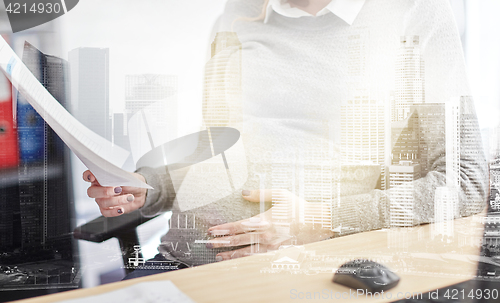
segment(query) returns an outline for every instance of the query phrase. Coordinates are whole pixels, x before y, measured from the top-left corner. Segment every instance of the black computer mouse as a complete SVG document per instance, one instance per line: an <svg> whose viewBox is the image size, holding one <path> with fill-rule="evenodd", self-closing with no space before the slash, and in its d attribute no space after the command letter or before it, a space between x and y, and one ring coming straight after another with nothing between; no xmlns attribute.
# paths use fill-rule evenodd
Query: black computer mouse
<svg viewBox="0 0 500 303"><path fill-rule="evenodd" d="M362 259L355 259L344 264L338 269L333 278L333 282L355 289L363 289L372 292L378 292L390 289L396 286L399 282L400 278L386 267L373 261Z"/></svg>

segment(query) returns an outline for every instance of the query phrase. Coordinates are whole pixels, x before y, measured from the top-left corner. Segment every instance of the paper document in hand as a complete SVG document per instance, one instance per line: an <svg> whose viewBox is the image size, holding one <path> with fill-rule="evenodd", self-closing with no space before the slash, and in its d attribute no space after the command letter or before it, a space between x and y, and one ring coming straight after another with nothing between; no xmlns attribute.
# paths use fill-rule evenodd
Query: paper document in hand
<svg viewBox="0 0 500 303"><path fill-rule="evenodd" d="M131 173L120 168L129 156L129 152L115 145L91 131L72 116L43 86L28 69L0 35L0 67L10 81L55 132L92 172L102 186L131 186L145 188L152 188L139 180Z"/></svg>

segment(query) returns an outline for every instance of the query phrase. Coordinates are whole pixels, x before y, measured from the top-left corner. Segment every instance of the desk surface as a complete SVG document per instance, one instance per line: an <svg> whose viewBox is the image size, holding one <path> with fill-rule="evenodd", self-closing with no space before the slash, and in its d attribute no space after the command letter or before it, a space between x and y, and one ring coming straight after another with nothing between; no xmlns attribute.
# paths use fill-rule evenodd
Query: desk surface
<svg viewBox="0 0 500 303"><path fill-rule="evenodd" d="M479 255L479 247L483 234L483 228L478 215L453 221L453 237L448 237L449 243L441 242L441 235L435 236L447 226L434 224L405 229L396 229L367 232L309 244L302 247L294 247L265 254L258 255L141 278L104 285L89 289L82 289L20 301L18 302L52 302L95 295L128 286L137 283L156 280L170 280L182 291L197 302L280 302L295 301L302 297L307 298L308 294L314 298L316 292L316 299L342 301L338 298L349 294L349 288L331 282L335 270L342 264L355 258L369 258L386 265L401 277L399 285L384 293L384 301L361 295L356 298L356 302L393 301L406 293L423 293L471 279L475 275L478 262L483 261ZM389 292L393 298L388 299Z"/></svg>

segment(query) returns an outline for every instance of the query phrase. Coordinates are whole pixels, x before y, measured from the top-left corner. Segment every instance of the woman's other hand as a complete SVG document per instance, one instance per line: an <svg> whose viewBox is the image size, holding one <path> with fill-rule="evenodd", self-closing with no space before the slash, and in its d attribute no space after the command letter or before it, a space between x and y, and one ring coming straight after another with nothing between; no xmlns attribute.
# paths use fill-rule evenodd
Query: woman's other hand
<svg viewBox="0 0 500 303"><path fill-rule="evenodd" d="M127 186L119 187L104 187L100 185L94 175L88 170L83 173L83 180L92 184L88 189L87 193L90 198L94 198L100 209L101 214L106 217L113 217L122 215L122 214L131 212L140 208L144 205L147 191L147 189ZM140 181L147 182L141 174L133 173Z"/></svg>
<svg viewBox="0 0 500 303"><path fill-rule="evenodd" d="M246 256L255 253L260 253L278 249L281 245L292 244L291 240L297 244L305 244L330 238L335 235L331 230L322 228L309 223L300 223L289 215L288 217L278 213L274 219L272 213L276 205L267 211L251 218L212 227L208 229L209 236L216 237L208 241L207 248L235 247L245 245L250 245L246 247L219 253L216 257L217 261L227 260ZM307 206L308 202L286 190L282 189L265 189L262 196L265 202L272 202L273 196L278 197L280 202L286 207L302 205L299 209ZM259 203L261 198L261 190L244 190L241 197L250 202ZM318 205L327 211L331 206L331 204L325 203ZM279 226L287 225L287 222L290 226L289 231L285 228ZM315 207L318 209L317 202Z"/></svg>

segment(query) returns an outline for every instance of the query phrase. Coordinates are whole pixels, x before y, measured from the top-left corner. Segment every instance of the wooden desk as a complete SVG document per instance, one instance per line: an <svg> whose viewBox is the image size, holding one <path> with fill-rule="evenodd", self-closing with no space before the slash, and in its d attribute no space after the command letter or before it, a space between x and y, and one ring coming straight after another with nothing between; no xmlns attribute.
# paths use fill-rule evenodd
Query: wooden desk
<svg viewBox="0 0 500 303"><path fill-rule="evenodd" d="M207 265L126 281L109 284L89 289L82 289L20 301L18 302L56 302L62 300L90 296L114 290L141 282L165 279L170 280L181 290L197 302L278 302L297 301L300 297L317 292L316 299L323 295L322 301L344 301L340 297L349 295L349 288L331 282L334 270L346 261L356 258L368 258L383 263L396 272L401 278L399 285L389 291L393 297L389 300L385 291L385 300L377 300L364 296L358 296L355 302L394 301L398 293L423 293L471 279L475 275L479 256L479 246L483 233L482 225L479 220L481 215L454 220L454 235L448 245L436 238L432 241L432 231L438 227L432 224L406 229L387 230L367 232L306 245L301 248L295 247L270 253ZM275 267L286 267L281 270Z"/></svg>

